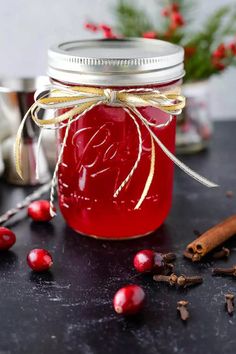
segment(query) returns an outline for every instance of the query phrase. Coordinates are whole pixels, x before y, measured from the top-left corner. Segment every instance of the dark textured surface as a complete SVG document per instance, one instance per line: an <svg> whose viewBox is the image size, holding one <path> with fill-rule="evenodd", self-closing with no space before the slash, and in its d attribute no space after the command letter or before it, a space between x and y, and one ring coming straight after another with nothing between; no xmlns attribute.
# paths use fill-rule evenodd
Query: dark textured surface
<svg viewBox="0 0 236 354"><path fill-rule="evenodd" d="M222 186L218 189L210 190L198 184L180 171L176 169L174 199L172 211L164 226L151 236L137 240L122 242L103 242L77 235L67 227L60 216L48 224L35 224L26 218L12 226L17 235L17 242L10 252L0 255L0 353L80 353L84 354L107 353L117 354L133 353L137 354L204 353L210 354L235 353L236 345L236 316L229 317L224 308L224 294L229 291L236 292L236 280L228 278L212 277L211 269L215 263L209 261L196 265L182 258L182 252L185 247L194 237L193 229L203 231L227 216L236 213L236 195L232 198L227 198L224 193L228 190L236 191L236 165L235 161L236 143L235 135L236 123L228 122L216 124L214 141L210 150L201 154L182 158L191 167ZM132 259L135 251L144 248L152 247L162 251L175 251L178 255L175 272L189 274L201 274L204 278L204 284L188 290L176 290L165 285L154 283L151 277L147 275L136 277L132 265ZM113 311L111 303L113 295L118 288L127 283L137 283L143 286L147 295L146 305L142 313L136 317L127 319L116 315ZM27 252L34 247L44 247L53 254L55 264L50 274L39 275L31 273L25 262ZM27 190L20 188L14 188L1 183L0 191L1 211L5 210L23 198ZM181 299L187 299L190 303L191 319L185 324L179 319L176 310L176 302ZM231 241L232 254L228 262L218 261L217 265L231 265L236 263L235 241Z"/></svg>

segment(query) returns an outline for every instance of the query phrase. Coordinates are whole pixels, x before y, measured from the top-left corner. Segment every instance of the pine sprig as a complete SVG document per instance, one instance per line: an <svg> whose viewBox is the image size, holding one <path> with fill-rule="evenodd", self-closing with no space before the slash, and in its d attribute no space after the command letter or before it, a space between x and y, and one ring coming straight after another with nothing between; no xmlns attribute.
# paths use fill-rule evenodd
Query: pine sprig
<svg viewBox="0 0 236 354"><path fill-rule="evenodd" d="M186 81L194 81L207 78L214 74L219 72L218 68L213 65L212 60L212 52L216 47L222 40L225 35L229 35L229 32L226 32L226 27L224 27L224 33L222 37L222 29L225 16L229 14L231 10L229 6L224 6L218 10L212 15L208 19L199 33L193 34L191 39L187 42L185 44L186 47L192 47L197 48L191 60L186 60ZM234 63L230 61L229 64Z"/></svg>
<svg viewBox="0 0 236 354"><path fill-rule="evenodd" d="M148 18L147 14L141 9L136 8L132 3L127 3L123 0L120 0L115 8L115 12L118 24L117 29L123 36L127 37L131 37L142 36L142 32L143 33L153 28L153 24L151 22Z"/></svg>
<svg viewBox="0 0 236 354"><path fill-rule="evenodd" d="M223 6L213 13L202 26L201 30L196 32L191 32L188 24L194 20L193 14L197 4L197 0L157 0L156 5L161 15L157 20L157 23L153 23L145 9L137 6L134 0L119 0L114 10L116 15L118 32L123 36L128 37L144 36L147 31L153 31L149 33L157 38L170 41L184 46L186 50L186 58L185 62L186 74L185 81L191 81L205 79L231 65L236 65L236 53L227 47L222 55L216 51L223 41L228 37L236 34L236 8L231 6ZM180 14L184 20L181 25L181 17L177 18L172 17ZM163 15L163 8L167 12ZM179 20L179 24L173 22Z"/></svg>

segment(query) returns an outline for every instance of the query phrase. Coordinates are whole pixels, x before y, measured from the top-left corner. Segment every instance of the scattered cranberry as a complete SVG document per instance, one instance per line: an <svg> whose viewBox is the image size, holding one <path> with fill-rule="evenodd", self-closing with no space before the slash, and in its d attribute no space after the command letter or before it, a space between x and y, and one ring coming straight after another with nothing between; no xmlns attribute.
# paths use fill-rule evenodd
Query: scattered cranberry
<svg viewBox="0 0 236 354"><path fill-rule="evenodd" d="M4 227L0 227L0 250L8 250L10 248L14 245L16 241L16 237L14 233L9 229Z"/></svg>
<svg viewBox="0 0 236 354"><path fill-rule="evenodd" d="M30 204L28 207L28 216L29 216L35 221L49 221L53 218L52 217L50 213L50 205L49 201L45 200L39 200L31 203Z"/></svg>
<svg viewBox="0 0 236 354"><path fill-rule="evenodd" d="M137 253L134 258L134 266L137 271L142 273L145 272L149 272L153 270L154 266L154 264L155 252L152 250L146 249L148 250L142 250Z"/></svg>
<svg viewBox="0 0 236 354"><path fill-rule="evenodd" d="M38 272L46 271L47 270L52 266L53 262L52 256L50 254L47 250L43 249L34 249L30 251L27 256L27 262L30 268L35 271Z"/></svg>
<svg viewBox="0 0 236 354"><path fill-rule="evenodd" d="M113 301L114 310L119 314L129 315L134 314L135 314L140 311L143 306L145 298L145 295L144 291L140 286L136 285L128 285L118 290L115 295Z"/></svg>
<svg viewBox="0 0 236 354"><path fill-rule="evenodd" d="M165 266L165 261L163 257L163 254L156 252L155 251L146 249L148 250L142 250L137 253L134 258L134 266L137 271L141 273L146 272L151 272L153 269L156 272L160 273L164 270Z"/></svg>

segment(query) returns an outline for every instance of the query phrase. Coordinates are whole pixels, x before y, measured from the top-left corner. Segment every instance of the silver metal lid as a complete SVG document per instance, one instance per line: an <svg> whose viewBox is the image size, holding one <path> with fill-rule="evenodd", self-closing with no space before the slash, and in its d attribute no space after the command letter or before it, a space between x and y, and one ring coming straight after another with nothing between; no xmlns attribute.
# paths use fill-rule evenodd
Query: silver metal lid
<svg viewBox="0 0 236 354"><path fill-rule="evenodd" d="M48 55L49 60L48 75L53 79L73 84L95 85L102 86L119 86L144 85L168 82L178 79L184 76L183 60L184 60L184 51L182 47L164 41L158 40L135 38L127 39L109 40L105 39L99 40L83 40L61 43L54 46L49 50Z"/></svg>

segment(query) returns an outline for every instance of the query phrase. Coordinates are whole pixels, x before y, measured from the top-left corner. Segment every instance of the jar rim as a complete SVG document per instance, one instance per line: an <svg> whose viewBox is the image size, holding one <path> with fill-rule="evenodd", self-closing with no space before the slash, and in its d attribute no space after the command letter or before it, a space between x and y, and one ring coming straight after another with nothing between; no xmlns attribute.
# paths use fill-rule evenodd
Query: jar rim
<svg viewBox="0 0 236 354"><path fill-rule="evenodd" d="M127 39L112 39L80 40L61 43L55 45L50 48L48 52L48 75L53 79L70 83L78 83L87 85L114 86L147 85L167 82L178 79L184 76L184 69L183 65L184 55L184 51L182 47L168 42L153 39L135 38L129 38Z"/></svg>

